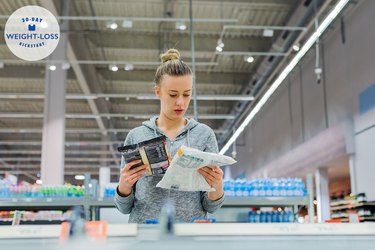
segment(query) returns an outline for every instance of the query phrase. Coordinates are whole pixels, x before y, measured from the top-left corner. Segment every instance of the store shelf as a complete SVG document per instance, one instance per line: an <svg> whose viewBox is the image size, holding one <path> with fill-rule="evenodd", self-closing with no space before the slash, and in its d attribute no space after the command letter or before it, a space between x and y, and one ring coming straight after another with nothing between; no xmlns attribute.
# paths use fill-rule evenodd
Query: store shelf
<svg viewBox="0 0 375 250"><path fill-rule="evenodd" d="M83 206L88 204L90 200L79 198L24 198L13 198L11 199L1 199L0 202L0 208L19 208L26 207L24 208L36 207L44 209L54 208L58 207L60 208L64 208L76 206Z"/></svg>
<svg viewBox="0 0 375 250"><path fill-rule="evenodd" d="M331 207L330 210L333 211L339 210L350 209L356 208L364 206L375 206L375 202L368 202L364 203L363 202L359 203L355 203L344 205Z"/></svg>
<svg viewBox="0 0 375 250"><path fill-rule="evenodd" d="M61 207L84 206L111 207L114 207L114 203L113 198L97 199L91 199L73 198L69 199L57 198L40 198L36 199L24 198L13 198L15 199L0 200L0 207L44 207ZM307 197L258 197L254 198L248 197L227 197L224 202L223 206L229 207L230 206L242 207L255 206L286 206L303 205L307 205L308 201Z"/></svg>
<svg viewBox="0 0 375 250"><path fill-rule="evenodd" d="M304 205L308 205L308 198L306 197L227 197L224 202L223 207L241 207L262 206L289 206Z"/></svg>
<svg viewBox="0 0 375 250"><path fill-rule="evenodd" d="M76 198L13 198L11 199L0 199L0 208L4 208L9 207L13 208L16 207L33 207L44 208L59 207L63 208L77 206L97 206L106 207L106 206L110 207L114 206L113 198L105 199L98 199Z"/></svg>
<svg viewBox="0 0 375 250"><path fill-rule="evenodd" d="M60 224L66 221L67 220L21 220L20 223L20 225L51 225ZM12 220L0 220L0 225L10 225L12 224Z"/></svg>

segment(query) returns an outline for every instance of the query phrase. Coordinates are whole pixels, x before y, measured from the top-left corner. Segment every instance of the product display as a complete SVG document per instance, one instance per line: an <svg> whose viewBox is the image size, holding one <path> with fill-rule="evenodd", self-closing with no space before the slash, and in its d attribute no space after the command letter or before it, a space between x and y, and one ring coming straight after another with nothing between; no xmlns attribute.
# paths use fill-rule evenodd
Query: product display
<svg viewBox="0 0 375 250"><path fill-rule="evenodd" d="M292 211L274 211L270 212L270 211L265 212L261 211L250 211L248 214L248 222L251 223L293 223L294 221L294 215Z"/></svg>
<svg viewBox="0 0 375 250"><path fill-rule="evenodd" d="M342 195L338 197L332 197L330 204L331 215L331 219L341 222L348 222L351 214L357 215L360 222L369 221L375 221L375 202L367 202L366 194L361 193L357 195L347 194L349 195Z"/></svg>
<svg viewBox="0 0 375 250"><path fill-rule="evenodd" d="M82 197L85 195L85 191L84 187L71 185L47 186L43 186L35 184L33 185L25 185L21 184L15 185L5 180L0 180L0 198L29 198L52 197L59 197L63 198L74 197Z"/></svg>
<svg viewBox="0 0 375 250"><path fill-rule="evenodd" d="M166 171L169 166L169 157L168 152L166 146L166 140L165 136L162 136L135 144L123 146L118 148L118 151L121 153L125 160L125 164L137 160L141 160L141 162L131 167L135 168L144 164L149 165L148 172L148 176L157 175L164 175Z"/></svg>
<svg viewBox="0 0 375 250"><path fill-rule="evenodd" d="M69 219L71 215L72 211L70 210L66 211L56 210L36 211L38 212L32 211L16 210L14 211L0 211L0 222L11 222L15 221L14 219L16 216L19 223L20 224L22 224L26 222L49 221L64 221Z"/></svg>
<svg viewBox="0 0 375 250"><path fill-rule="evenodd" d="M264 179L254 179L248 180L244 179L230 180L224 180L224 191L227 197L232 197L302 197L307 195L307 191L304 182L299 178L287 178L271 179L268 178Z"/></svg>
<svg viewBox="0 0 375 250"><path fill-rule="evenodd" d="M201 174L198 173L197 169L206 166L224 166L234 164L236 161L230 157L218 154L206 152L184 146L182 146L174 157L172 161L168 170L163 178L156 186L159 187L169 189L174 189L182 191L215 191L215 189L210 186Z"/></svg>

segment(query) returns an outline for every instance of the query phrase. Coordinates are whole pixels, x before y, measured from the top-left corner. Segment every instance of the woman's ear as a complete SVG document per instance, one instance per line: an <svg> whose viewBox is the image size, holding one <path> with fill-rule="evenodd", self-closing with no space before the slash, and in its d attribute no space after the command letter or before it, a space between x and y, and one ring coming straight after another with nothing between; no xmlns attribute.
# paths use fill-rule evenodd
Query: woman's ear
<svg viewBox="0 0 375 250"><path fill-rule="evenodd" d="M160 86L155 85L154 88L155 95L158 97L160 97Z"/></svg>

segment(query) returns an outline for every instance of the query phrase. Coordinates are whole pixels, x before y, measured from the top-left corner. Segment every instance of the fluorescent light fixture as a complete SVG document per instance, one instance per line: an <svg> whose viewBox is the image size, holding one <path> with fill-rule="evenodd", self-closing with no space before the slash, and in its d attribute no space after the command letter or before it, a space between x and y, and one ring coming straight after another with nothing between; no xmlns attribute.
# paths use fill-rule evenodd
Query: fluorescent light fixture
<svg viewBox="0 0 375 250"><path fill-rule="evenodd" d="M56 66L54 65L50 65L49 68L49 70L54 71L56 70Z"/></svg>
<svg viewBox="0 0 375 250"><path fill-rule="evenodd" d="M240 125L234 133L219 152L220 154L224 154L235 141L250 122L264 105L288 75L302 58L305 54L312 46L330 24L342 10L350 0L340 0L337 4L319 26L316 31L309 38L300 50L280 74L259 101Z"/></svg>
<svg viewBox="0 0 375 250"><path fill-rule="evenodd" d="M136 97L136 99L141 100L154 100L158 99L155 95L151 95L151 94L149 95L141 95Z"/></svg>
<svg viewBox="0 0 375 250"><path fill-rule="evenodd" d="M263 36L266 37L273 37L274 33L274 30L272 29L264 29L263 32Z"/></svg>
<svg viewBox="0 0 375 250"><path fill-rule="evenodd" d="M300 50L300 45L301 44L297 43L292 46L293 50L297 52L298 51Z"/></svg>
<svg viewBox="0 0 375 250"><path fill-rule="evenodd" d="M254 57L250 56L245 56L244 59L246 62L250 63L254 62Z"/></svg>
<svg viewBox="0 0 375 250"><path fill-rule="evenodd" d="M37 181L36 179L36 184L42 185L40 184L42 184L42 180L38 179Z"/></svg>
<svg viewBox="0 0 375 250"><path fill-rule="evenodd" d="M48 27L48 23L46 21L42 21L40 24L41 28L47 28Z"/></svg>
<svg viewBox="0 0 375 250"><path fill-rule="evenodd" d="M223 48L219 46L216 46L216 51L221 52L223 51Z"/></svg>
<svg viewBox="0 0 375 250"><path fill-rule="evenodd" d="M122 27L125 28L132 28L133 26L133 22L130 20L124 20L122 24Z"/></svg>
<svg viewBox="0 0 375 250"><path fill-rule="evenodd" d="M176 29L181 30L186 30L187 28L186 24L184 22L180 21L179 21L177 22L176 23Z"/></svg>
<svg viewBox="0 0 375 250"><path fill-rule="evenodd" d="M113 30L117 29L118 28L118 24L116 22L112 21L107 23L107 28L109 28Z"/></svg>
<svg viewBox="0 0 375 250"><path fill-rule="evenodd" d="M126 71L130 71L134 69L134 65L130 63L128 63L124 66L124 70Z"/></svg>
<svg viewBox="0 0 375 250"><path fill-rule="evenodd" d="M118 66L116 65L109 65L109 70L113 71L114 72L118 71Z"/></svg>
<svg viewBox="0 0 375 250"><path fill-rule="evenodd" d="M0 69L4 68L4 62L0 61Z"/></svg>
<svg viewBox="0 0 375 250"><path fill-rule="evenodd" d="M83 175L75 175L75 179L78 180L84 180L85 178L85 176Z"/></svg>

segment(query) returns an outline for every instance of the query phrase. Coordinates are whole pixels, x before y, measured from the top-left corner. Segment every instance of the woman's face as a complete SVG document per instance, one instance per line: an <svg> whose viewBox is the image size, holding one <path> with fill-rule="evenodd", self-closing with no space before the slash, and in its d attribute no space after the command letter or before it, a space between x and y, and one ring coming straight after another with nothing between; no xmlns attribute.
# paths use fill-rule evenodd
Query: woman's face
<svg viewBox="0 0 375 250"><path fill-rule="evenodd" d="M160 85L155 87L155 94L159 97L161 104L161 111L167 118L172 119L178 119L183 117L187 110L191 99L192 91L192 75L178 76L174 76L164 75L160 84Z"/></svg>

